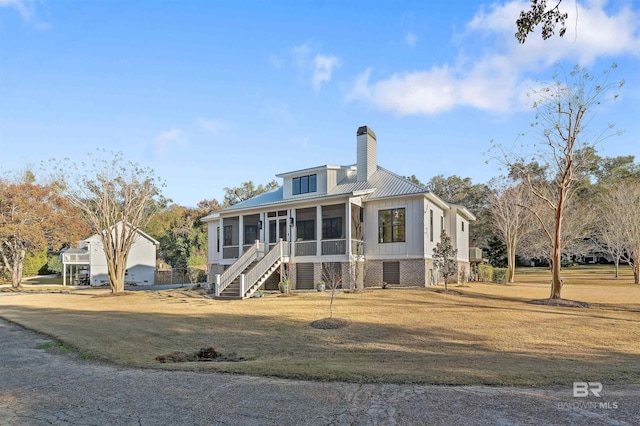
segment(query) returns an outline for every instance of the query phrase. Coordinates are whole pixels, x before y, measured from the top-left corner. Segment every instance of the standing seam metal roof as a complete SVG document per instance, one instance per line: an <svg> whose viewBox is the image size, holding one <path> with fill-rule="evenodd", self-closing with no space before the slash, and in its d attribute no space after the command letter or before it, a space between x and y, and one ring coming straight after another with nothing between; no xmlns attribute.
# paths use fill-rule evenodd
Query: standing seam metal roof
<svg viewBox="0 0 640 426"><path fill-rule="evenodd" d="M274 190L257 196L237 204L226 209L223 211L231 211L256 207L281 204L285 202L304 201L316 199L321 199L330 196L348 195L358 191L374 190L367 199L374 199L407 195L425 194L430 192L424 186L416 184L403 177L389 171L378 165L377 169L367 181L357 181L357 175L354 173L344 178L333 188L326 194L312 194L307 196L297 197L286 199L283 198L283 188L280 187Z"/></svg>

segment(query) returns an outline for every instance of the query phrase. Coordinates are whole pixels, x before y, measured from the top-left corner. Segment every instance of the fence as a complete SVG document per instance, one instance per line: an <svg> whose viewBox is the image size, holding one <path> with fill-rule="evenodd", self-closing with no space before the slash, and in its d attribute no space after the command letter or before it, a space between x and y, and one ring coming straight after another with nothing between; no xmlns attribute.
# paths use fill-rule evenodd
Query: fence
<svg viewBox="0 0 640 426"><path fill-rule="evenodd" d="M190 284L189 274L185 271L176 271L172 270L170 271L156 271L155 276L155 285L176 284Z"/></svg>

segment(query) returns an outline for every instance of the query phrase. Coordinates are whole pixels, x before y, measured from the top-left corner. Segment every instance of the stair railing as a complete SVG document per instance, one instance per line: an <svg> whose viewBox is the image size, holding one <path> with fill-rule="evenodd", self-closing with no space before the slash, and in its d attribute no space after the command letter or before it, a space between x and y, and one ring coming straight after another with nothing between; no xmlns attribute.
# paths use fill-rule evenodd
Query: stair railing
<svg viewBox="0 0 640 426"><path fill-rule="evenodd" d="M220 296L223 290L232 282L255 260L264 254L265 248L265 244L257 240L250 248L225 271L221 274L217 274L215 277L216 282L215 291L215 296Z"/></svg>
<svg viewBox="0 0 640 426"><path fill-rule="evenodd" d="M280 241L252 268L245 274L241 274L240 285L240 295L244 298L251 297L258 288L252 288L261 277L277 262L282 260L285 256L289 256L289 244L281 239Z"/></svg>

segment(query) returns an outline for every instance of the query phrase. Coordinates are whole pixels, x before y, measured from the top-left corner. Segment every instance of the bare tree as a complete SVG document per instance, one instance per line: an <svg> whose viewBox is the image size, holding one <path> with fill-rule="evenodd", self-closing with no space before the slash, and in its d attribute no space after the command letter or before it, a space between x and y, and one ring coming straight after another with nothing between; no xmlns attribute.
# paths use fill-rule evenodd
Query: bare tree
<svg viewBox="0 0 640 426"><path fill-rule="evenodd" d="M338 290L342 285L343 276L342 271L342 267L341 263L337 262L322 263L322 278L326 283L327 288L330 290L330 304L329 308L330 314L329 318L333 318L333 313L332 308L333 302Z"/></svg>
<svg viewBox="0 0 640 426"><path fill-rule="evenodd" d="M601 230L599 237L603 239L610 253L616 261L616 277L618 259L628 262L633 270L635 284L640 284L640 180L627 180L610 189L602 195L602 201L600 205Z"/></svg>
<svg viewBox="0 0 640 426"><path fill-rule="evenodd" d="M524 156L515 156L507 154L503 148L503 160L510 169L512 175L519 179L542 204L545 208L553 212L553 220L550 224L537 209L531 209L549 242L551 248L549 257L552 271L551 299L561 299L562 280L560 276L563 241L563 225L566 204L575 191L576 185L583 178L588 162L585 154L595 145L613 134L611 124L599 133L590 133L588 127L600 106L608 97L617 98L617 94L612 93L612 89L621 87L624 82L610 83L608 79L611 71L617 68L615 64L596 78L588 73L586 69L576 66L570 74L561 81L558 76L554 74L554 82L533 91L528 95L533 98L533 106L536 110L536 120L532 125L537 143L533 145L536 150L535 154ZM534 170L531 166L538 160L546 166L547 175L541 180L538 169Z"/></svg>
<svg viewBox="0 0 640 426"><path fill-rule="evenodd" d="M124 280L129 252L140 230L144 229L152 215L163 202L160 189L163 184L155 176L151 169L142 167L135 163L124 160L122 153L110 153L111 158L103 158L99 156L91 156L91 163L82 167L72 164L58 170L58 188L63 195L82 212L82 217L100 237L106 258L110 286L113 293L124 292Z"/></svg>
<svg viewBox="0 0 640 426"><path fill-rule="evenodd" d="M489 195L489 214L491 218L491 222L498 238L505 244L507 253L507 281L513 283L515 279L515 261L518 245L522 239L526 237L532 230L532 216L525 206L529 204L527 198L530 194L528 190L521 184L514 184L505 178L495 178L489 183L493 190Z"/></svg>

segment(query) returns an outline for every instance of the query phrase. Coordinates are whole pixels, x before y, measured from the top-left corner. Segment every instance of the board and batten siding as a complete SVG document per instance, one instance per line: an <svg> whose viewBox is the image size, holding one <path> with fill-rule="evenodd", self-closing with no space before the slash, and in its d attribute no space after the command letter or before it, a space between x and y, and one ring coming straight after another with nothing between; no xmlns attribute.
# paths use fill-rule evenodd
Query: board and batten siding
<svg viewBox="0 0 640 426"><path fill-rule="evenodd" d="M217 252L217 239L218 237L217 233L217 229L220 225L220 220L216 220L208 223L208 263L210 264L219 261L221 258L221 252Z"/></svg>
<svg viewBox="0 0 640 426"><path fill-rule="evenodd" d="M424 206L424 250L426 258L431 258L436 244L440 242L440 237L443 226L448 233L447 225L446 214L441 207L436 206L435 204L425 199ZM430 211L433 211L433 243L431 240L430 217Z"/></svg>
<svg viewBox="0 0 640 426"><path fill-rule="evenodd" d="M328 177L326 169L322 170L310 170L306 172L301 172L293 176L287 177L283 179L283 199L294 199L298 197L305 197L311 194L316 195L322 195L327 193L327 179ZM314 174L316 175L316 192L293 195L293 178L296 177L310 175ZM335 173L334 178L335 180Z"/></svg>
<svg viewBox="0 0 640 426"><path fill-rule="evenodd" d="M393 199L367 202L365 205L365 255L371 259L401 259L409 257L414 258L424 258L425 223L424 206L425 202L424 198L416 198L408 199L404 199ZM378 236L378 214L379 210L393 209L396 208L405 208L405 242L391 243L380 243Z"/></svg>

